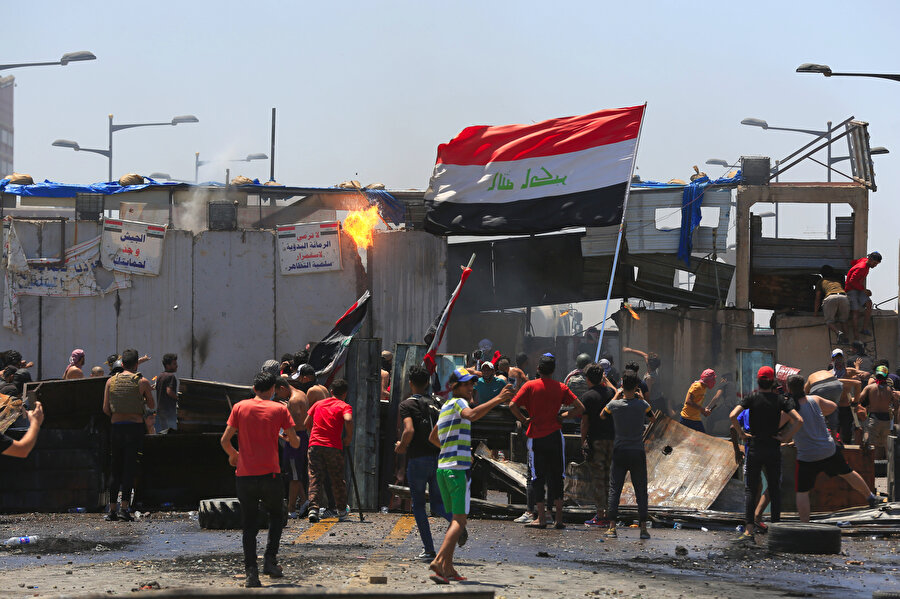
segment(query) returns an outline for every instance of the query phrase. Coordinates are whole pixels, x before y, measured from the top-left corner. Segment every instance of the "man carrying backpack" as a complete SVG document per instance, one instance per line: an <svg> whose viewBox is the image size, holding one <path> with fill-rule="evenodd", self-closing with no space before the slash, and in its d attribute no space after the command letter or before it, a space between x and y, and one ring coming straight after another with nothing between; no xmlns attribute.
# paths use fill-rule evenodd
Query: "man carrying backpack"
<svg viewBox="0 0 900 599"><path fill-rule="evenodd" d="M431 395L426 393L431 378L427 370L420 366L411 366L408 372L408 379L413 395L400 403L399 413L403 426L401 437L395 446L395 453L408 455L407 476L412 502L412 509L423 544L423 550L417 557L431 562L436 555L425 505L426 485L430 495L432 512L446 519L450 523L451 518L445 511L437 481L437 462L440 449L429 441L430 434L437 422L440 410L440 406Z"/></svg>

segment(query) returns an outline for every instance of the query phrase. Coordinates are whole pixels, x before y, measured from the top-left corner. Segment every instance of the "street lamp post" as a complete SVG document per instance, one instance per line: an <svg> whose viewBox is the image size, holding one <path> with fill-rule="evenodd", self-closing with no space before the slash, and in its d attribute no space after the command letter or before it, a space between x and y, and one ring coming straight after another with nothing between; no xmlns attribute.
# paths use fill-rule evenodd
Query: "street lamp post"
<svg viewBox="0 0 900 599"><path fill-rule="evenodd" d="M195 152L195 178L194 182L198 184L199 171L199 167L207 164L229 162L249 162L253 160L267 160L268 156L263 153L256 153L248 154L245 158L237 159L209 160L199 160L199 152Z"/></svg>
<svg viewBox="0 0 900 599"><path fill-rule="evenodd" d="M92 52L86 51L77 51L64 54L59 61L38 62L6 64L0 64L0 70L5 70L14 68L40 66L45 66L60 65L64 66L72 62L95 60L96 56Z"/></svg>
<svg viewBox="0 0 900 599"><path fill-rule="evenodd" d="M862 77L880 78L900 82L900 74L866 73L834 73L828 65L809 63L805 63L796 68L796 72L801 73L818 73L822 74L826 77L837 76Z"/></svg>
<svg viewBox="0 0 900 599"><path fill-rule="evenodd" d="M83 151L100 154L107 157L108 161L108 181L112 181L113 165L113 133L121 130L140 127L159 126L173 126L184 123L195 123L199 122L198 118L193 115L184 115L173 117L170 121L166 122L133 123L125 124L114 124L113 119L113 115L109 113L108 140L108 149L81 148L76 141L61 139L56 140L51 144L56 147L72 148L76 151Z"/></svg>

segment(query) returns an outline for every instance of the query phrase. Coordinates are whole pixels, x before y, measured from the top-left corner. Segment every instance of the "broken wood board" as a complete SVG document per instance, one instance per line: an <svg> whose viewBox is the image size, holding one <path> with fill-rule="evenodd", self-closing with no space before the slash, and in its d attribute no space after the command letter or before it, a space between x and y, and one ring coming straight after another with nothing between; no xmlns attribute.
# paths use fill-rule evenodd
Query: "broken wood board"
<svg viewBox="0 0 900 599"><path fill-rule="evenodd" d="M0 394L0 433L5 433L8 429L22 414L22 400L8 395Z"/></svg>
<svg viewBox="0 0 900 599"><path fill-rule="evenodd" d="M650 426L645 436L645 448L647 456L648 491L649 505L655 507L669 507L685 509L707 510L718 497L737 469L733 447L730 441L695 431L662 415ZM636 502L629 475L622 493L620 505L636 506Z"/></svg>
<svg viewBox="0 0 900 599"><path fill-rule="evenodd" d="M526 489L528 474L528 469L526 465L517 462L496 460L492 456L491 451L485 443L479 443L475 450L474 455L476 459L481 460L488 464L495 474L514 488L514 490L524 493Z"/></svg>

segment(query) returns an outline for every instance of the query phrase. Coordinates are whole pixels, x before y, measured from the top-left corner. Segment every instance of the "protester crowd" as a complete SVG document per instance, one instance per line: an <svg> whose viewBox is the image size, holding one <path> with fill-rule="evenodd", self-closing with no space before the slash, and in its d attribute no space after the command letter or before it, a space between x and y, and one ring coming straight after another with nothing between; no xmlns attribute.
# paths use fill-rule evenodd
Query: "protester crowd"
<svg viewBox="0 0 900 599"><path fill-rule="evenodd" d="M725 393L714 370L706 368L685 392L680 411L674 408L661 384L662 359L655 353L625 347L623 352L641 359L627 362L619 374L609 355L595 362L585 353L575 357L576 368L557 381L557 358L549 352L540 356L533 370L526 353L510 359L484 340L463 366L451 372L442 394L434 394L432 372L415 365L405 372L412 394L399 404L399 433L394 452L404 458L405 476L423 549L418 557L429 562L432 580L440 584L466 579L454 568L454 549L467 543L472 460L471 424L504 403L527 436L527 511L516 521L530 528L563 529L563 488L565 464L564 420L578 422L584 460L590 469L596 513L585 525L604 528L606 537L618 538L617 522L619 502L626 475L630 475L638 508L639 538L648 540L648 475L643 433L656 418L668 417L697 432L704 433L704 421ZM317 522L322 518L349 518L345 451L353 437L353 411L348 401L349 385L340 377L320 386L306 350L265 362L253 382L254 398L235 403L220 443L236 470L237 494L243 508L243 546L248 586L260 586L256 555L258 503L277 514L287 494L289 517ZM900 376L890 373L887 360L875 361L871 371L845 365L843 349L834 348L828 367L805 378L794 375L778 381L771 366L758 369L756 392L742 398L729 415L734 431L743 442L746 518L745 540L767 529L762 513L770 505L770 522L778 522L781 514L781 446L792 442L797 448L797 503L800 519L809 521L809 494L819 473L842 477L873 506L879 501L860 475L849 468L841 450L859 432L861 446L882 456L900 404ZM178 362L175 353L162 356L163 371L151 380L141 375L137 367L150 358L131 348L110 357L89 376L107 375L102 408L111 420L111 474L107 520L131 520L131 500L138 456L146 433L177 430ZM32 364L15 351L2 352L4 394L21 394ZM0 434L3 455L27 457L44 417L39 403L28 415L29 431L19 442ZM283 576L276 557L283 522L271 517L262 574ZM62 379L85 378L86 353L78 348L71 352ZM430 496L430 513L450 523L442 543L435 545L429 523L426 495ZM389 398L393 355L382 353L382 395ZM768 483L766 493L760 493L763 475Z"/></svg>

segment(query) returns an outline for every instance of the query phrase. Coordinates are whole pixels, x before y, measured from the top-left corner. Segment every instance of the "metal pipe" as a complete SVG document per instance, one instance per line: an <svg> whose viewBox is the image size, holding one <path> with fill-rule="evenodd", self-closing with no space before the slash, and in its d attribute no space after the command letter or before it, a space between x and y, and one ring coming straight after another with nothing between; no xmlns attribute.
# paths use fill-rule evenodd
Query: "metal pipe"
<svg viewBox="0 0 900 599"><path fill-rule="evenodd" d="M270 157L270 180L275 182L275 143L276 121L276 108L273 106L271 116L271 134Z"/></svg>
<svg viewBox="0 0 900 599"><path fill-rule="evenodd" d="M832 122L827 120L828 137L827 156L827 182L832 182L832 171L831 167L832 161L832 151L831 153L832 145L831 143L832 139L832 128L831 130ZM827 210L826 239L831 239L831 204L827 203Z"/></svg>
<svg viewBox="0 0 900 599"><path fill-rule="evenodd" d="M112 182L113 172L113 114L108 114L108 122L109 126L108 131L108 182Z"/></svg>

